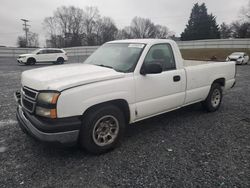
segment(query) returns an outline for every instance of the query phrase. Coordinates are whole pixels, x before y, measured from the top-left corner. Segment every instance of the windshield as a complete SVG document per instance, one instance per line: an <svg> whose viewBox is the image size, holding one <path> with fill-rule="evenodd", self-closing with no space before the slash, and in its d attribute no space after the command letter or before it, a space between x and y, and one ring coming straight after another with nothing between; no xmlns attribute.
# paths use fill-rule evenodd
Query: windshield
<svg viewBox="0 0 250 188"><path fill-rule="evenodd" d="M244 55L244 53L236 52L231 54L231 55L235 55L240 56Z"/></svg>
<svg viewBox="0 0 250 188"><path fill-rule="evenodd" d="M91 55L84 63L86 64L90 64L111 68L117 71L122 72L133 72L139 59L142 52L145 46L145 44L130 43L107 43L102 46Z"/></svg>

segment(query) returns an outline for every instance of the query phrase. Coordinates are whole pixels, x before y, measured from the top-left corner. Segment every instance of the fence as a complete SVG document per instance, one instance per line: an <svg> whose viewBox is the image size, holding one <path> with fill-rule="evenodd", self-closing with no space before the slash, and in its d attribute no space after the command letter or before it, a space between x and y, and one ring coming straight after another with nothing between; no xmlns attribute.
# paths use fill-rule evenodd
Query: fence
<svg viewBox="0 0 250 188"><path fill-rule="evenodd" d="M211 40L206 40L188 41L179 41L177 42L181 50L182 49L196 49L213 48L228 48L232 49L237 48L246 49L250 49L250 39L213 39Z"/></svg>
<svg viewBox="0 0 250 188"><path fill-rule="evenodd" d="M187 41L178 41L177 44L179 45L180 49L193 49L214 48L231 48L231 49L235 48L250 49L250 39L216 39L212 40L207 40ZM78 62L81 57L86 57L93 53L98 47L99 46L81 46L83 47L78 47L66 48L64 49L67 53L70 58L78 58ZM16 57L21 54L29 53L35 49L31 48L25 48L5 47L0 47L0 57Z"/></svg>

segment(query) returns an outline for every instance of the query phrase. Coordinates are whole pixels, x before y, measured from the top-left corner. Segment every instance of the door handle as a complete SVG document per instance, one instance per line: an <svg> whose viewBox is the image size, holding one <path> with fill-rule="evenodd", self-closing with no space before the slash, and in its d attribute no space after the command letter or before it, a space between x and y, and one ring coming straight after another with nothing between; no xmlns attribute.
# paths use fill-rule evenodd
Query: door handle
<svg viewBox="0 0 250 188"><path fill-rule="evenodd" d="M173 77L173 81L176 82L177 82L181 80L181 77L178 75L177 75Z"/></svg>

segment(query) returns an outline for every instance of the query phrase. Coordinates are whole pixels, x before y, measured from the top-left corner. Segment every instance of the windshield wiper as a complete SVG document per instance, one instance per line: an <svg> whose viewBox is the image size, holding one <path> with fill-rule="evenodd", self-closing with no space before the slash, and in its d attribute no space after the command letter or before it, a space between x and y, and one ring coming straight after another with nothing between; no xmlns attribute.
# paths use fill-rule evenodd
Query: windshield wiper
<svg viewBox="0 0 250 188"><path fill-rule="evenodd" d="M122 70L116 69L113 67L112 66L104 65L103 64L99 64L97 66L106 67L106 68L109 68L114 70L118 72L124 72ZM96 64L95 64L96 65Z"/></svg>
<svg viewBox="0 0 250 188"><path fill-rule="evenodd" d="M101 64L97 66L99 66L108 68L115 69L111 66Z"/></svg>

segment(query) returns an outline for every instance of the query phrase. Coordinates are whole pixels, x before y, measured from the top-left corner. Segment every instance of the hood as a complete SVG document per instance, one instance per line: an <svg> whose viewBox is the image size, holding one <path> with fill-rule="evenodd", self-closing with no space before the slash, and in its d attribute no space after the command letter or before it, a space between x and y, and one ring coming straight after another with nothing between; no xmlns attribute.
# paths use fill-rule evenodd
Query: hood
<svg viewBox="0 0 250 188"><path fill-rule="evenodd" d="M243 56L241 55L230 55L229 58L232 59L237 59Z"/></svg>
<svg viewBox="0 0 250 188"><path fill-rule="evenodd" d="M58 65L42 68L35 69L26 71L22 73L21 80L22 86L26 86L33 89L38 90L54 90L61 91L68 88L76 86L81 85L107 80L120 78L125 76L125 74L121 73L109 68L102 67L94 65L78 63L79 64Z"/></svg>
<svg viewBox="0 0 250 188"><path fill-rule="evenodd" d="M23 57L33 55L31 54L23 54L19 55L19 57Z"/></svg>

